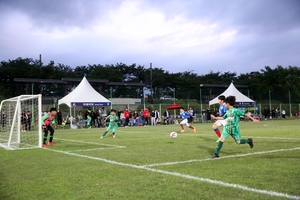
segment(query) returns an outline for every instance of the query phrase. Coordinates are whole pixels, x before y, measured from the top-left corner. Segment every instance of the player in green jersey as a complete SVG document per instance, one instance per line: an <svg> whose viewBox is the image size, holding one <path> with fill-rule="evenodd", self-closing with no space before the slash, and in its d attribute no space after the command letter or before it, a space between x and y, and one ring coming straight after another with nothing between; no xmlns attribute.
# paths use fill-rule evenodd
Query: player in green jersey
<svg viewBox="0 0 300 200"><path fill-rule="evenodd" d="M215 153L212 158L217 158L219 157L219 153L221 149L226 138L230 136L232 136L237 144L249 144L252 149L253 147L253 139L251 138L245 139L241 139L240 129L239 126L240 116L246 116L251 120L254 122L258 122L260 121L253 118L252 118L250 114L248 114L246 110L241 110L233 107L235 106L236 100L235 96L228 96L225 100L226 106L228 110L227 110L226 114L222 117L215 117L213 114L212 117L213 119L220 120L226 119L227 122L223 130L219 141L216 148Z"/></svg>
<svg viewBox="0 0 300 200"><path fill-rule="evenodd" d="M115 138L116 134L116 129L118 126L118 121L119 119L117 115L116 116L116 111L113 109L112 109L109 116L107 116L104 120L104 124L108 118L109 120L109 125L105 132L103 134L100 138L102 139L107 133L110 129L112 132L113 138Z"/></svg>

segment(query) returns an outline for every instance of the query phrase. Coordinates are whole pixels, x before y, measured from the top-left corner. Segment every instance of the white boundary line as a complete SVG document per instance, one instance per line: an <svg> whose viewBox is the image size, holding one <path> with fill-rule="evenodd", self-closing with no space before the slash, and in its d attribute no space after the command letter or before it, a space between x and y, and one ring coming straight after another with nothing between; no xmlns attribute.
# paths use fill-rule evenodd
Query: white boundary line
<svg viewBox="0 0 300 200"><path fill-rule="evenodd" d="M215 159L208 158L204 159L195 159L183 161L174 162L158 163L154 164L142 165L145 167L151 167L160 166L171 165L187 163L196 162L208 161L212 161L222 159L233 158L238 157L242 157L254 155L257 155L271 153L282 152L287 151L300 150L300 147L296 147L298 148L282 149L266 151L257 152L251 153L241 154L225 156Z"/></svg>
<svg viewBox="0 0 300 200"><path fill-rule="evenodd" d="M300 138L291 138L275 137L269 137L253 136L249 136L241 135L246 138L251 137L254 139L256 138L263 139L271 139L286 140L300 140ZM215 137L217 140L217 136L214 133L210 134L206 134L196 133L192 134L194 133L189 133L185 134L187 133L180 134L182 133L178 133L178 136L202 136Z"/></svg>
<svg viewBox="0 0 300 200"><path fill-rule="evenodd" d="M120 148L126 148L124 147L123 147L119 146L121 147L117 147L105 148L98 148L90 149L76 150L66 151L69 152L81 152L88 151L103 150L111 149Z"/></svg>
<svg viewBox="0 0 300 200"><path fill-rule="evenodd" d="M91 144L95 145L106 146L118 148L126 148L126 146L113 145L109 144L98 143L92 142L88 142L76 140L64 139L60 138L56 138L54 139L65 141L75 142L78 143Z"/></svg>
<svg viewBox="0 0 300 200"><path fill-rule="evenodd" d="M192 180L194 180L209 183L226 187L236 188L241 189L245 191L248 191L267 195L280 197L284 197L290 199L300 199L300 196L296 196L267 190L262 190L241 185L223 182L221 181L198 177L179 173L175 172L171 172L162 170L155 169L143 166L141 166L114 161L101 158L83 155L67 152L58 150L50 149L46 149L54 152L61 153L68 155L73 156L84 158L101 161L111 164L117 164L115 165L125 166L138 169L141 169L153 172L164 174L171 175Z"/></svg>

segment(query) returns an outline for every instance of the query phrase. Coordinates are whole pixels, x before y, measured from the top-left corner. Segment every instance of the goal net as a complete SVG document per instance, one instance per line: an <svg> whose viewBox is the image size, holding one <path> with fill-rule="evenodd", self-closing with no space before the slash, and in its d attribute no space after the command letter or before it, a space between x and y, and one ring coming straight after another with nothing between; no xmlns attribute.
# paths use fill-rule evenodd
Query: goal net
<svg viewBox="0 0 300 200"><path fill-rule="evenodd" d="M41 99L41 95L23 95L15 97L9 99L3 100L0 105L0 113L1 111L0 120L0 147L11 150L22 149L26 149L37 148L42 147L42 133L41 116L42 112Z"/></svg>

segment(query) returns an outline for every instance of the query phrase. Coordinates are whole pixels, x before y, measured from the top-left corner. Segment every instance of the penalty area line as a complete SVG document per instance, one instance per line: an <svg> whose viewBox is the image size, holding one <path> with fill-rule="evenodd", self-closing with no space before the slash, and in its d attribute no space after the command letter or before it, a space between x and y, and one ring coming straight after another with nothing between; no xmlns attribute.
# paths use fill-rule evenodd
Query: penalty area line
<svg viewBox="0 0 300 200"><path fill-rule="evenodd" d="M225 156L215 159L208 158L204 159L195 159L183 161L171 162L159 163L144 165L144 167L149 167L162 166L171 165L180 164L196 162L211 161L215 161L215 160L231 158L239 157L243 157L255 155L266 154L271 153L282 152L287 151L300 150L300 147L296 147L298 148L282 149L266 151L257 152L242 154L233 155Z"/></svg>
<svg viewBox="0 0 300 200"><path fill-rule="evenodd" d="M143 166L140 166L132 164L123 163L115 161L102 158L83 155L52 149L44 149L51 151L68 155L73 156L95 160L102 161L107 163L112 164L129 167L137 169L141 169L153 172L158 173L175 176L177 177L204 182L221 186L234 188L241 189L245 191L248 191L267 195L280 197L284 197L290 199L300 199L300 196L288 195L290 194L276 192L274 191L264 190L258 189L236 184L228 183L216 180L208 179L209 178L204 178L188 175L175 172L171 172L162 170L155 169Z"/></svg>
<svg viewBox="0 0 300 200"><path fill-rule="evenodd" d="M87 149L79 150L67 151L70 152L81 152L90 151L105 150L109 149L109 150L113 149L124 148L126 147L109 147L105 148L99 148Z"/></svg>
<svg viewBox="0 0 300 200"><path fill-rule="evenodd" d="M56 138L54 139L65 141L80 143L89 144L104 146L119 148L126 148L126 146L113 145L109 144L97 143L93 142L89 142L77 140L64 139L60 138Z"/></svg>

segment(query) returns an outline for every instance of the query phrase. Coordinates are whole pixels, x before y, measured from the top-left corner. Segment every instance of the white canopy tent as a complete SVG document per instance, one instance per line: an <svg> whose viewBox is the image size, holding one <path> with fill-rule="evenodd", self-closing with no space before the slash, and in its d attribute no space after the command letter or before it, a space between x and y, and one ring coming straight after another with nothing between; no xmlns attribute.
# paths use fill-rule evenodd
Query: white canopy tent
<svg viewBox="0 0 300 200"><path fill-rule="evenodd" d="M70 117L71 115L71 109L72 107L81 106L86 106L90 107L97 106L111 106L111 101L110 101L104 97L93 88L85 77L83 77L83 78L79 85L70 93L58 101L58 105L65 104L69 106L70 108Z"/></svg>
<svg viewBox="0 0 300 200"><path fill-rule="evenodd" d="M104 97L93 88L85 77L84 77L78 86L70 93L58 101L58 105L62 104L66 104L70 107L79 106L110 106L111 102L107 99Z"/></svg>
<svg viewBox="0 0 300 200"><path fill-rule="evenodd" d="M218 102L218 97L222 95L224 95L226 97L231 95L236 97L236 105L241 106L247 106L245 107L253 106L255 105L255 101L251 99L243 94L235 87L233 83L231 83L229 87L222 93L217 97L210 101L209 100L209 105L217 104Z"/></svg>

